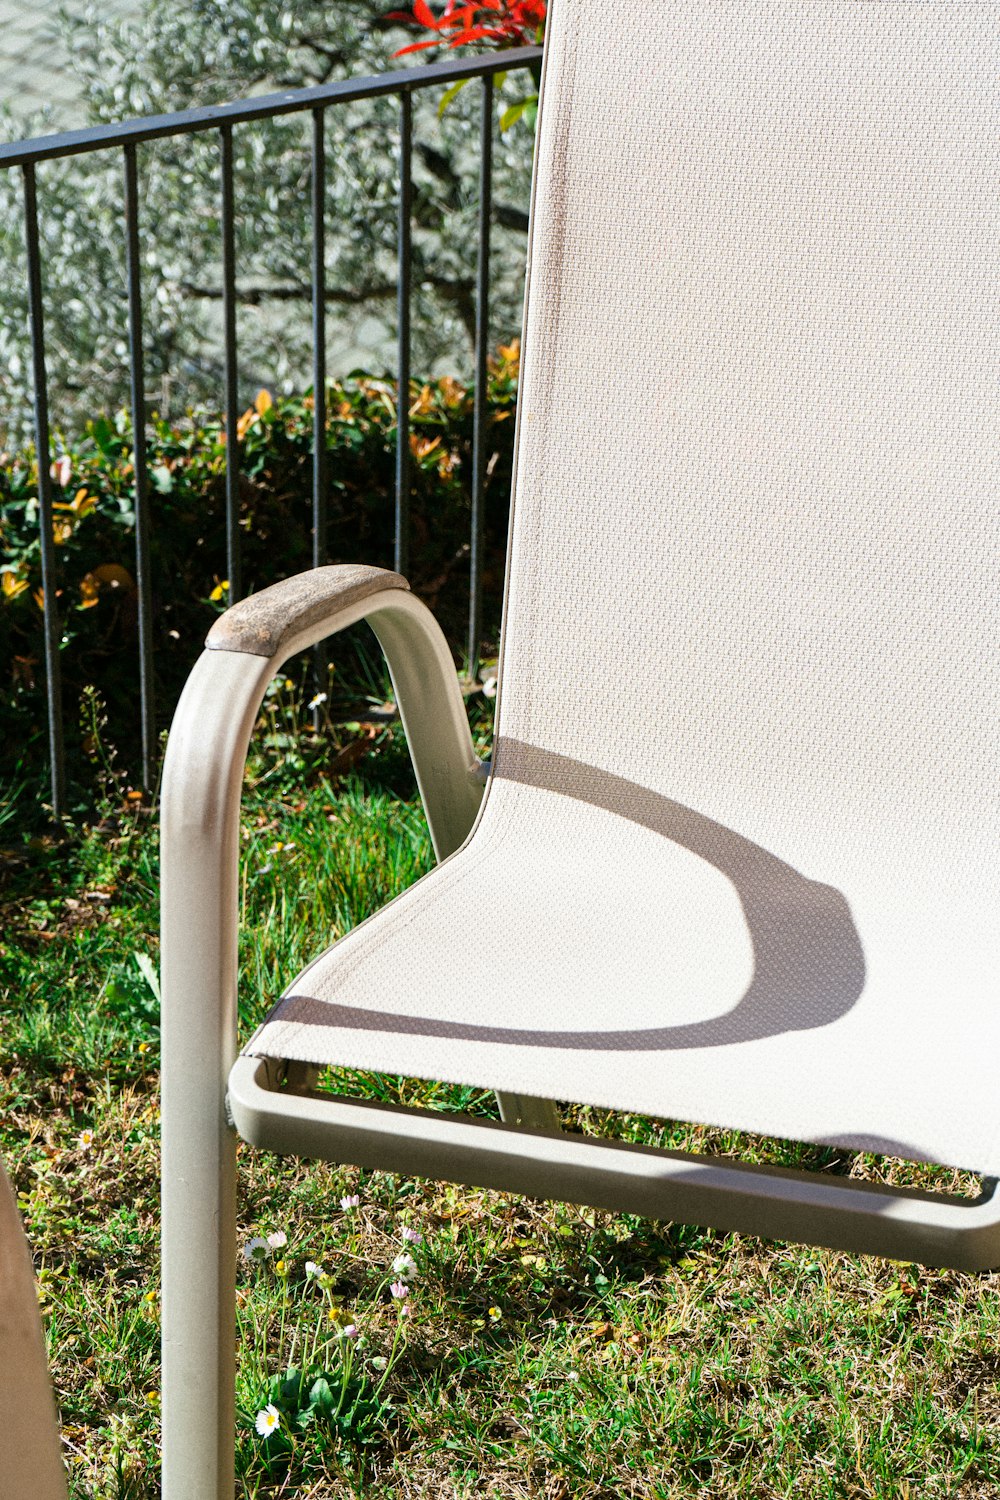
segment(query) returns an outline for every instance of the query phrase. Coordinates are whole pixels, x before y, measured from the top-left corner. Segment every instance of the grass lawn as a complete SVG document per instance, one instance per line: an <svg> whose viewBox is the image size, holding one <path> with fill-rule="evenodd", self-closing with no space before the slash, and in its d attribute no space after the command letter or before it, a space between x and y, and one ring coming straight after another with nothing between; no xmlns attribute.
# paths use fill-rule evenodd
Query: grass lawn
<svg viewBox="0 0 1000 1500"><path fill-rule="evenodd" d="M1000 1494L1000 1277L935 1271L371 1173L284 1160L240 1148L241 1244L286 1236L240 1260L237 1494L264 1497L541 1497L546 1500L679 1497L994 1497ZM157 847L154 816L121 794L58 843L4 829L0 966L0 1141L34 1248L74 1497L122 1500L158 1495L158 1232ZM354 726L347 738L380 752L359 764L366 781L329 781L296 765L274 710L251 774L244 809L242 1013L249 1028L301 963L429 867L427 829L407 783L398 731ZM959 1188L958 1174L679 1126L576 1109L566 1115L575 1128L790 1163L806 1161L843 1174ZM493 1113L492 1097L410 1080L355 1076L366 1095ZM470 1000L492 955L489 932L468 951ZM257 1415L271 1405L279 1417L273 1436L258 1435ZM390 1284L410 1280L405 1318ZM390 1268L401 1253L414 1257L402 1276Z"/></svg>

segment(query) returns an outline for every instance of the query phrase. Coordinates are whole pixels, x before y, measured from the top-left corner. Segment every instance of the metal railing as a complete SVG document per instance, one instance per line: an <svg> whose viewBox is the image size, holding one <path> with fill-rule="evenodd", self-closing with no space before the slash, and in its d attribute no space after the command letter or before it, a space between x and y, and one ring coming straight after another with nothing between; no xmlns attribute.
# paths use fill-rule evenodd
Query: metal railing
<svg viewBox="0 0 1000 1500"><path fill-rule="evenodd" d="M65 765L59 649L61 638L54 543L50 429L36 171L38 163L118 148L122 154L125 217L130 396L133 431L135 546L143 785L151 789L157 768L153 673L149 482L147 470L137 144L212 131L218 134L224 359L223 374L226 445L226 545L230 603L242 597L239 515L239 474L233 130L235 126L311 111L311 277L313 384L312 562L319 567L327 558L325 181L324 112L335 105L391 95L399 99L398 166L400 183L397 240L397 380L401 394L409 389L410 369L412 96L414 91L479 78L481 86L468 647L470 674L477 666L481 621L485 408L488 332L494 75L539 65L541 48L520 49L415 68L36 138L0 147L0 168L22 169L36 442L51 800L55 818L65 811ZM405 573L409 559L410 446L408 400L397 398L397 447L395 473L394 567Z"/></svg>

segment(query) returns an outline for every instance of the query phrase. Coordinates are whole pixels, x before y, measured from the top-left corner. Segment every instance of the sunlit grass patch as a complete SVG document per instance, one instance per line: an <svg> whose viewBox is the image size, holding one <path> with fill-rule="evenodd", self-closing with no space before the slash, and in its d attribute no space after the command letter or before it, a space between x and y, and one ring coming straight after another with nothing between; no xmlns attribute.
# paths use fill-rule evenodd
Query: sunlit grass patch
<svg viewBox="0 0 1000 1500"><path fill-rule="evenodd" d="M751 1500L783 1496L985 1500L1000 1493L1000 1277L927 1269L375 1173L275 1157L239 1148L238 1494L244 1497L598 1500L666 1500L689 1495ZM74 1498L148 1500L157 1494L159 1346L156 824L135 807L110 811L68 848L36 847L9 877L4 899L0 1044L0 1137L35 1253ZM253 1026L300 965L431 866L426 828L417 804L359 784L282 780L261 767L244 806L241 975L242 1024ZM564 1112L567 1129L956 1192L974 1185L958 1173L674 1123L575 1107ZM497 1113L488 1092L338 1070L323 1085L406 1106Z"/></svg>

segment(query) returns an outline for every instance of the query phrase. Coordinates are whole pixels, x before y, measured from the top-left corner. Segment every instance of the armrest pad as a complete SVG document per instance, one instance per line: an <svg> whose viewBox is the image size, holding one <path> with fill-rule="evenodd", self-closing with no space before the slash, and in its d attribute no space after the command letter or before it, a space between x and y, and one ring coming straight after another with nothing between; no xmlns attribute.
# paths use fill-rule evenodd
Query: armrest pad
<svg viewBox="0 0 1000 1500"><path fill-rule="evenodd" d="M408 590L408 582L396 572L370 566L346 564L320 567L294 576L263 589L232 606L213 624L205 643L207 649L250 654L268 658L276 655L291 637L371 595L390 589Z"/></svg>

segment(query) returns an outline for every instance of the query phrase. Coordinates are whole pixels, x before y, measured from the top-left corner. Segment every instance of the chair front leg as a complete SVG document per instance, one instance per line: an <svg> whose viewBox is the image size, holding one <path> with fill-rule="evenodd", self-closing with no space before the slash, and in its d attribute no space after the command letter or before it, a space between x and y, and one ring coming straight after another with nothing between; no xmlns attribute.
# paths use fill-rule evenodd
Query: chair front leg
<svg viewBox="0 0 1000 1500"><path fill-rule="evenodd" d="M226 1085L237 1051L238 828L240 791L247 744L271 664L255 656L221 653L200 658L177 709L165 764L161 819L162 1107L163 1500L232 1500L234 1489L234 1402L236 1229L236 1137L225 1117Z"/></svg>

